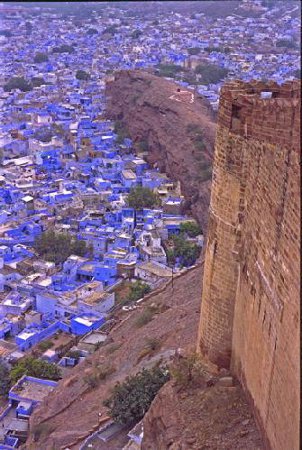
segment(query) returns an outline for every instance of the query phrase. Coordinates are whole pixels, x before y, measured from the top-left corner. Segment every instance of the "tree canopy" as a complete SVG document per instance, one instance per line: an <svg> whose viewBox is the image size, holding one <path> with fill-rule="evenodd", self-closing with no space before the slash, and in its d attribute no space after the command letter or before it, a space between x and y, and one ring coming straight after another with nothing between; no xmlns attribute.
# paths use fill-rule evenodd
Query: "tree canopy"
<svg viewBox="0 0 302 450"><path fill-rule="evenodd" d="M183 69L180 65L170 64L159 64L155 67L158 69L158 75L161 76L165 77L174 78L177 73L183 70Z"/></svg>
<svg viewBox="0 0 302 450"><path fill-rule="evenodd" d="M0 30L0 36L10 37L12 36L12 32L10 30L4 29L5 30Z"/></svg>
<svg viewBox="0 0 302 450"><path fill-rule="evenodd" d="M143 297L151 291L151 290L150 286L146 283L139 280L137 281L131 285L130 289L130 293L128 297L128 300L133 301L135 301Z"/></svg>
<svg viewBox="0 0 302 450"><path fill-rule="evenodd" d="M52 53L74 53L75 51L75 50L74 46L65 44L62 45L58 47L54 47L52 51L54 52Z"/></svg>
<svg viewBox="0 0 302 450"><path fill-rule="evenodd" d="M199 256L200 252L200 248L195 244L189 242L185 239L183 232L182 234L173 236L173 240L174 248L167 251L167 255L169 264L175 264L177 258L181 265L188 267L194 264Z"/></svg>
<svg viewBox="0 0 302 450"><path fill-rule="evenodd" d="M34 244L34 248L41 257L48 261L56 262L54 263L59 264L64 262L70 255L74 254L80 256L85 256L90 250L86 245L85 241L79 240L68 233L60 233L50 230L45 232L38 236Z"/></svg>
<svg viewBox="0 0 302 450"><path fill-rule="evenodd" d="M200 53L201 49L198 47L191 47L187 49L187 50L190 56L191 55L196 55Z"/></svg>
<svg viewBox="0 0 302 450"><path fill-rule="evenodd" d="M123 424L130 424L135 423L142 419L149 408L154 398L159 390L170 378L168 370L165 368L156 367L149 370L144 369L133 376L127 377L123 383L117 383L114 388L112 395L103 404L109 408L109 414L115 422Z"/></svg>
<svg viewBox="0 0 302 450"><path fill-rule="evenodd" d="M76 78L79 80L84 80L86 81L90 79L90 75L86 71L79 69L81 70L77 70L76 74Z"/></svg>
<svg viewBox="0 0 302 450"><path fill-rule="evenodd" d="M135 209L149 208L153 208L160 205L160 200L157 194L155 194L150 188L139 186L131 188L127 201L129 206Z"/></svg>
<svg viewBox="0 0 302 450"><path fill-rule="evenodd" d="M199 64L195 69L195 73L201 75L203 83L208 84L212 83L214 84L218 82L222 79L226 77L228 73L228 70L224 68L211 64Z"/></svg>
<svg viewBox="0 0 302 450"><path fill-rule="evenodd" d="M31 79L31 83L33 87L38 87L44 84L46 84L45 80L41 77L34 77Z"/></svg>
<svg viewBox="0 0 302 450"><path fill-rule="evenodd" d="M10 375L10 371L8 366L6 362L1 357L0 359L0 396L4 396L7 395L8 391L9 391L11 382Z"/></svg>
<svg viewBox="0 0 302 450"><path fill-rule="evenodd" d="M23 77L12 77L3 87L4 91L8 92L14 89L19 89L23 92L27 92L32 90L32 86L30 82L29 82Z"/></svg>
<svg viewBox="0 0 302 450"><path fill-rule="evenodd" d="M29 356L28 357L22 358L11 370L10 374L11 380L13 384L17 382L23 375L33 376L34 377L55 380L59 380L61 377L61 370L57 365L49 363L45 361Z"/></svg>
<svg viewBox="0 0 302 450"><path fill-rule="evenodd" d="M195 222L192 221L182 222L180 228L181 232L185 233L190 237L195 237L201 234L202 232L200 226Z"/></svg>
<svg viewBox="0 0 302 450"><path fill-rule="evenodd" d="M290 49L294 49L296 48L296 44L293 40L285 39L281 39L276 42L276 47L284 47Z"/></svg>
<svg viewBox="0 0 302 450"><path fill-rule="evenodd" d="M89 28L87 32L87 35L93 35L98 34L98 31L94 28Z"/></svg>
<svg viewBox="0 0 302 450"><path fill-rule="evenodd" d="M42 52L38 52L38 54L37 52L34 58L34 62L36 63L40 63L47 62L48 60L48 56L47 54Z"/></svg>
<svg viewBox="0 0 302 450"><path fill-rule="evenodd" d="M141 31L142 30L137 29L135 30L131 33L131 37L135 39L136 39L144 33Z"/></svg>

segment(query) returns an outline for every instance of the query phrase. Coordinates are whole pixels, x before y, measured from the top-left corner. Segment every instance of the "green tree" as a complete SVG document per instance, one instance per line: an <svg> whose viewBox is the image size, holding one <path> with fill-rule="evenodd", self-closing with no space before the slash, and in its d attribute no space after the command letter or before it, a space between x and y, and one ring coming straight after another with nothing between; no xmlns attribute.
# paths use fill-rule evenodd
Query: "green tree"
<svg viewBox="0 0 302 450"><path fill-rule="evenodd" d="M281 39L276 42L276 47L284 47L290 49L295 49L297 47L295 42L292 40L285 39Z"/></svg>
<svg viewBox="0 0 302 450"><path fill-rule="evenodd" d="M95 28L89 28L87 32L87 35L91 35L91 36L99 33L98 32Z"/></svg>
<svg viewBox="0 0 302 450"><path fill-rule="evenodd" d="M10 375L10 371L8 366L6 362L1 357L0 360L0 396L4 396L8 394L10 388L11 382Z"/></svg>
<svg viewBox="0 0 302 450"><path fill-rule="evenodd" d="M35 249L39 255L46 260L55 262L56 264L60 264L64 262L70 255L74 254L80 256L84 256L88 251L85 241L79 240L71 235L67 233L60 233L50 230L45 232L38 236L34 244Z"/></svg>
<svg viewBox="0 0 302 450"><path fill-rule="evenodd" d="M184 238L183 234L173 236L174 250L173 250L175 258L179 258L181 264L186 267L193 265L196 261L200 253L200 248L195 244L190 243Z"/></svg>
<svg viewBox="0 0 302 450"><path fill-rule="evenodd" d="M180 65L170 64L158 64L156 67L158 71L157 73L159 76L173 78L177 75L176 74L183 70L183 69Z"/></svg>
<svg viewBox="0 0 302 450"><path fill-rule="evenodd" d="M155 194L150 188L139 186L138 186L131 188L131 189L127 199L128 205L136 210L144 208L153 208L160 205L160 200L157 194Z"/></svg>
<svg viewBox="0 0 302 450"><path fill-rule="evenodd" d="M190 56L191 55L196 55L200 53L201 49L198 47L190 47L192 48L188 48L187 50Z"/></svg>
<svg viewBox="0 0 302 450"><path fill-rule="evenodd" d="M214 84L218 82L222 79L226 77L228 73L228 70L212 64L199 64L195 69L195 73L201 75L203 83L208 84L212 83Z"/></svg>
<svg viewBox="0 0 302 450"><path fill-rule="evenodd" d="M131 301L135 301L143 297L151 291L151 290L150 286L146 283L143 282L139 280L137 281L131 285L130 289L130 293L128 297L129 300Z"/></svg>
<svg viewBox="0 0 302 450"><path fill-rule="evenodd" d="M54 47L52 51L54 52L52 53L74 53L75 51L75 47L70 45L64 44L58 47Z"/></svg>
<svg viewBox="0 0 302 450"><path fill-rule="evenodd" d="M90 79L90 75L86 71L79 69L81 70L77 70L76 74L76 78L79 80L84 80L86 81Z"/></svg>
<svg viewBox="0 0 302 450"><path fill-rule="evenodd" d="M153 399L159 390L170 378L168 370L165 368L156 367L149 370L144 369L133 376L127 377L124 382L115 384L112 395L103 403L109 408L109 414L115 422L123 424L130 424L135 423L142 419L149 408Z"/></svg>
<svg viewBox="0 0 302 450"><path fill-rule="evenodd" d="M13 384L17 382L23 375L26 375L44 379L59 380L61 377L61 371L57 365L49 363L45 361L28 356L18 361L16 365L12 368L10 374L11 380Z"/></svg>
<svg viewBox="0 0 302 450"><path fill-rule="evenodd" d="M116 25L112 25L108 27L103 31L103 34L109 34L114 35L117 31L117 27Z"/></svg>
<svg viewBox="0 0 302 450"><path fill-rule="evenodd" d="M48 56L47 54L42 52L38 52L38 54L37 52L34 58L34 63L40 63L47 62L48 60Z"/></svg>
<svg viewBox="0 0 302 450"><path fill-rule="evenodd" d="M45 341L41 341L38 345L39 349L44 352L45 351L51 348L53 344L54 343L50 340L43 340Z"/></svg>
<svg viewBox="0 0 302 450"><path fill-rule="evenodd" d="M129 132L128 131L122 122L117 120L114 124L114 133L118 134L117 135L117 139L116 140L117 144L122 144L125 138L126 138L129 136Z"/></svg>
<svg viewBox="0 0 302 450"><path fill-rule="evenodd" d="M46 83L44 79L41 77L33 77L31 80L32 86L34 87L38 87Z"/></svg>
<svg viewBox="0 0 302 450"><path fill-rule="evenodd" d="M12 36L12 32L10 30L2 29L4 30L0 30L0 36L4 36L9 38L10 37Z"/></svg>
<svg viewBox="0 0 302 450"><path fill-rule="evenodd" d="M50 142L54 134L51 128L46 126L42 126L35 131L33 135L34 138L42 142L46 143Z"/></svg>
<svg viewBox="0 0 302 450"><path fill-rule="evenodd" d="M4 91L8 92L14 89L19 89L23 92L27 92L32 90L32 85L23 77L12 77L3 87Z"/></svg>
<svg viewBox="0 0 302 450"><path fill-rule="evenodd" d="M196 222L190 221L185 222L181 223L180 230L182 233L186 233L189 237L195 237L201 234L202 232L200 227Z"/></svg>
<svg viewBox="0 0 302 450"><path fill-rule="evenodd" d="M136 39L144 33L140 30L137 29L135 30L131 33L131 37L135 39Z"/></svg>

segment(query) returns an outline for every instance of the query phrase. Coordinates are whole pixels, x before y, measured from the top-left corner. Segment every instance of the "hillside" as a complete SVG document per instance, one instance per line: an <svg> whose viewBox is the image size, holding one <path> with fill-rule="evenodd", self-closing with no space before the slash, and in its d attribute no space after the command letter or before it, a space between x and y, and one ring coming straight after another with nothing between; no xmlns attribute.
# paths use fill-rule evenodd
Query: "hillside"
<svg viewBox="0 0 302 450"><path fill-rule="evenodd" d="M107 103L106 109L108 118L115 120L122 124L124 133L129 134L134 143L137 151L144 151L149 162L154 164L171 178L180 181L183 194L186 200L186 209L191 212L206 230L209 203L210 199L211 173L213 150L215 135L215 118L207 101L191 91L180 87L173 82L153 75L148 72L135 71L122 71L115 74L113 81L107 83L106 93Z"/></svg>
<svg viewBox="0 0 302 450"><path fill-rule="evenodd" d="M104 417L107 409L101 404L107 397L112 386L119 380L123 380L126 376L136 372L143 366L153 365L156 359L168 357L178 348L188 348L196 343L200 308L201 288L201 268L199 267L175 279L173 289L171 283L162 293L150 295L141 308L130 313L122 312L117 317L121 322L111 332L107 343L81 364L72 370L71 376L61 381L54 394L45 401L33 414L31 421L31 433L26 448L52 450L67 446L72 449L78 447L69 445L79 437L84 437L89 435L94 426L98 425L99 413ZM108 367L116 370L97 387L89 388L89 377L97 371ZM135 325L138 318L146 307L152 303L156 312L152 321L139 328ZM156 338L159 344L158 350L152 354L152 361L149 354L142 358L142 353L147 343L150 338ZM112 448L108 443L106 449L116 450L114 442Z"/></svg>
<svg viewBox="0 0 302 450"><path fill-rule="evenodd" d="M61 381L55 392L34 412L30 422L30 435L25 448L29 450L43 449L48 450L77 449L107 416L106 408L102 405L114 384L144 367L150 367L160 360L169 362L178 348L185 354L195 350L200 309L202 265L186 272L174 280L173 287L171 282L160 292L151 293L141 307L131 313L119 313L117 318L119 322L112 330L107 343L81 364L73 369L70 376ZM200 443L211 444L213 436L230 446L220 448L233 448L239 437L241 446L236 448L251 450L262 449L259 434L240 386L228 387L215 386L215 380L226 374L211 373L206 369L206 378L201 378L197 385L186 388L179 391L172 381L163 387L151 406L144 425L146 433L142 448L150 450L168 448L167 437L184 447L172 447L179 449L199 448ZM100 450L121 450L127 441L128 428L111 441L103 443L98 439L92 448ZM137 327L137 320L148 307L152 307L154 312L153 320L141 327ZM111 372L98 386L91 387L89 380L94 373L101 370ZM146 345L151 339L156 339L159 348L153 352L146 352ZM191 416L190 427L185 422L187 413ZM205 386L204 379L214 381ZM189 433L181 433L185 427ZM169 427L169 436L164 432ZM216 448L210 445L209 449Z"/></svg>

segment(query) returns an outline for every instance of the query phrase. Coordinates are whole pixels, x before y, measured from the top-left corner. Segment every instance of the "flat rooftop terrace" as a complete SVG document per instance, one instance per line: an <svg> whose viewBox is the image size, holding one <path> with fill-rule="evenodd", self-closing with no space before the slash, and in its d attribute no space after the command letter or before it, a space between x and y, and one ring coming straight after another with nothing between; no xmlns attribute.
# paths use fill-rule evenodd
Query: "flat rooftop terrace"
<svg viewBox="0 0 302 450"><path fill-rule="evenodd" d="M54 390L56 386L52 385L54 383L47 380L41 380L31 377L23 377L10 391L10 393L14 394L23 399L29 399L38 402L42 401L44 398Z"/></svg>

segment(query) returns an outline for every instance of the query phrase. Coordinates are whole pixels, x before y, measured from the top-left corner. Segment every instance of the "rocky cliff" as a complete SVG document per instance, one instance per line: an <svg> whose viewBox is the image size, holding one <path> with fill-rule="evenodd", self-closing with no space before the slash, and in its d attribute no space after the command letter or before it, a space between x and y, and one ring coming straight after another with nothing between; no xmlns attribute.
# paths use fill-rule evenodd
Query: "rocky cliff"
<svg viewBox="0 0 302 450"><path fill-rule="evenodd" d="M107 84L106 91L107 104L106 111L107 117L122 124L124 131L133 139L136 150L146 152L146 157L149 162L168 174L170 178L180 181L182 191L186 201L186 210L191 212L206 230L210 194L212 161L215 132L215 117L207 101L194 92L183 88L172 82L149 73L137 71L118 71Z"/></svg>

